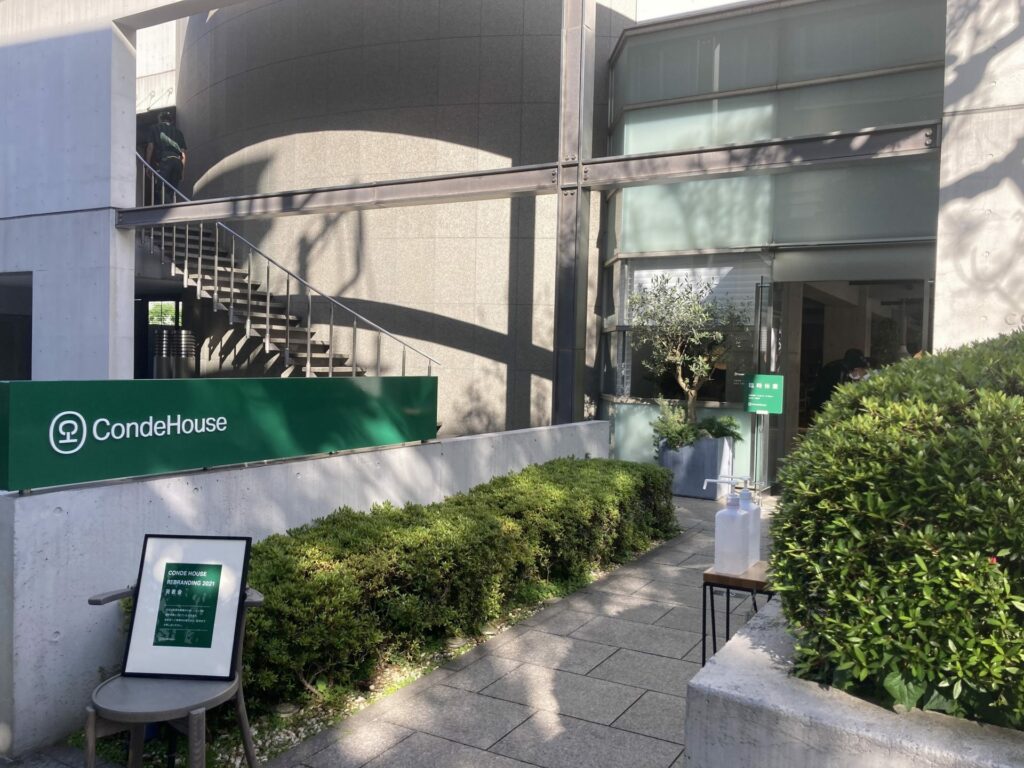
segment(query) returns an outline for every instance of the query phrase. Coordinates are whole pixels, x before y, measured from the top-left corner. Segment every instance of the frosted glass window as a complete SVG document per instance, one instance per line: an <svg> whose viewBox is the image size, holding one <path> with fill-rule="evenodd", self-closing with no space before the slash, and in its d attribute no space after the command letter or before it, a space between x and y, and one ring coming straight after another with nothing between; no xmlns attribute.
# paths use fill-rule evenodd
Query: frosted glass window
<svg viewBox="0 0 1024 768"><path fill-rule="evenodd" d="M722 99L625 112L620 132L624 136L621 146L624 154L638 154L662 151L683 150L727 144L744 143L773 137L775 133L775 110L773 94L761 94L753 96Z"/></svg>
<svg viewBox="0 0 1024 768"><path fill-rule="evenodd" d="M913 64L941 61L945 57L945 0L823 0L819 2L674 28L628 38L613 68L613 107L616 113L626 105L797 82Z"/></svg>
<svg viewBox="0 0 1024 768"><path fill-rule="evenodd" d="M945 2L941 0L842 0L844 1L793 7L786 12L787 21L777 27L780 31L779 82L796 82L811 79L880 69L943 59L945 47Z"/></svg>
<svg viewBox="0 0 1024 768"><path fill-rule="evenodd" d="M785 173L775 177L775 241L781 243L871 239L893 237L923 237L936 235L938 208L938 157L931 157L856 164L844 167Z"/></svg>
<svg viewBox="0 0 1024 768"><path fill-rule="evenodd" d="M614 151L627 155L747 143L774 138L805 136L940 119L942 113L943 68L938 68L746 96L740 96L628 111L624 113L613 140Z"/></svg>
<svg viewBox="0 0 1024 768"><path fill-rule="evenodd" d="M943 103L943 67L931 69L782 91L777 93L778 127L778 137L806 136L832 132L941 119Z"/></svg>
<svg viewBox="0 0 1024 768"><path fill-rule="evenodd" d="M767 176L746 176L690 181L676 184L633 187L622 190L622 229L618 248L624 252L654 252L733 247L768 242L771 229L771 178Z"/></svg>
<svg viewBox="0 0 1024 768"><path fill-rule="evenodd" d="M772 243L813 243L835 241L935 236L938 207L938 158L930 157L858 163L846 166L814 169L798 168L783 173L698 180L671 184L627 188L616 196L616 220L621 216L617 247L624 253L651 252L674 252L737 247L754 247Z"/></svg>

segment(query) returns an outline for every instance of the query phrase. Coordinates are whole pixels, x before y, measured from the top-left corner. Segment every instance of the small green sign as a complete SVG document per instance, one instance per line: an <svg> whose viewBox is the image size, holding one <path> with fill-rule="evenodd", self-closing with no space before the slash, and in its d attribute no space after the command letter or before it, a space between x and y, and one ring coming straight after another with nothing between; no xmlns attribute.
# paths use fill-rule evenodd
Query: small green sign
<svg viewBox="0 0 1024 768"><path fill-rule="evenodd" d="M118 478L151 475L432 439L436 437L437 381L435 377L358 377L354 378L238 379L202 379L135 381L0 382L0 489L9 491Z"/></svg>
<svg viewBox="0 0 1024 768"><path fill-rule="evenodd" d="M153 644L157 646L192 647L208 648L212 646L222 565L216 564L166 563Z"/></svg>
<svg viewBox="0 0 1024 768"><path fill-rule="evenodd" d="M759 414L783 414L784 396L784 377L780 375L755 374L747 379L747 411Z"/></svg>

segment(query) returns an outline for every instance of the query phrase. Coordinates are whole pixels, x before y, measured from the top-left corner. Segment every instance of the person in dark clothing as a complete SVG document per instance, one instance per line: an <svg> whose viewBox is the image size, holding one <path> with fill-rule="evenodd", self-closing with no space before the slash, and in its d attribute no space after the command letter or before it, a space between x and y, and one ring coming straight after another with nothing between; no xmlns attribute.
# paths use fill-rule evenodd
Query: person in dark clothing
<svg viewBox="0 0 1024 768"><path fill-rule="evenodd" d="M852 348L847 350L842 359L831 362L822 367L817 379L812 399L812 405L815 412L820 411L839 385L848 382L861 380L869 373L869 364L862 351L858 349Z"/></svg>
<svg viewBox="0 0 1024 768"><path fill-rule="evenodd" d="M146 152L146 161L155 168L162 177L178 190L180 184L187 158L187 147L184 135L176 126L171 112L165 111L159 115L159 121L153 128ZM160 202L161 194L157 193L157 202Z"/></svg>

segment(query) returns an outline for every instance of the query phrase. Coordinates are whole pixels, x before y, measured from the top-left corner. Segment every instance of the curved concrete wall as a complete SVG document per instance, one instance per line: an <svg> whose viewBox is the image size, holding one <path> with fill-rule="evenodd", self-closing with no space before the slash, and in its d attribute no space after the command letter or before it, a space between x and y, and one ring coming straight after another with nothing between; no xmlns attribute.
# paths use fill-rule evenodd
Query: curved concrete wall
<svg viewBox="0 0 1024 768"><path fill-rule="evenodd" d="M557 153L561 0L278 0L192 17L186 26L179 70L179 122L190 142L190 163L185 183L201 197L284 190L502 167L555 160ZM292 218L246 225L245 234L274 258L284 262L323 291L338 298L441 361L440 410L445 435L546 424L550 417L555 256L555 197L533 198ZM607 59L620 31L634 20L636 0L603 0L599 5L596 147L603 148L606 130ZM222 340L210 339L203 348L208 365L220 364ZM361 342L360 365L375 367L375 346ZM592 289L596 289L596 223L592 233ZM397 347L384 353L385 368L397 365Z"/></svg>

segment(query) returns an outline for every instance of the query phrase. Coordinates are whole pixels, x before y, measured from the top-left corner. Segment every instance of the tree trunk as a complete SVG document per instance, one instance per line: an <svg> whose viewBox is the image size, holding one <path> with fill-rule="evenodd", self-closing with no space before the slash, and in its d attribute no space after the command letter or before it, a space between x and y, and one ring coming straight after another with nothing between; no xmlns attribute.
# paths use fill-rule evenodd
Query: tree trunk
<svg viewBox="0 0 1024 768"><path fill-rule="evenodd" d="M697 389L691 389L687 391L687 411L688 419L690 423L696 424L697 420Z"/></svg>

